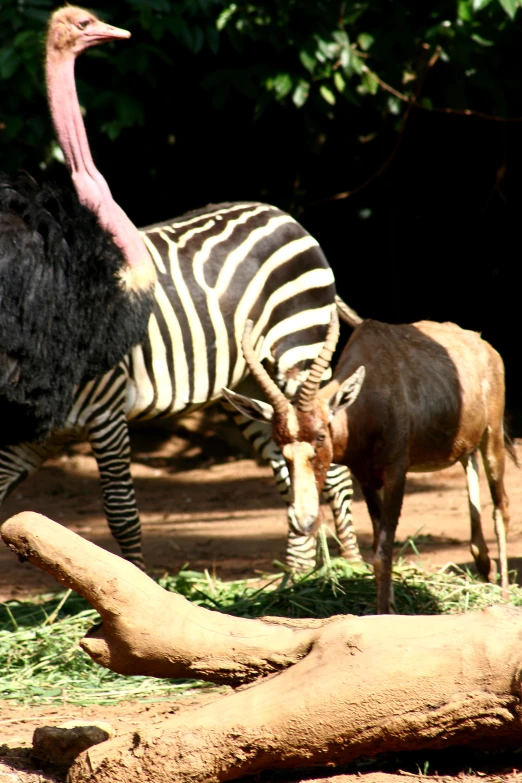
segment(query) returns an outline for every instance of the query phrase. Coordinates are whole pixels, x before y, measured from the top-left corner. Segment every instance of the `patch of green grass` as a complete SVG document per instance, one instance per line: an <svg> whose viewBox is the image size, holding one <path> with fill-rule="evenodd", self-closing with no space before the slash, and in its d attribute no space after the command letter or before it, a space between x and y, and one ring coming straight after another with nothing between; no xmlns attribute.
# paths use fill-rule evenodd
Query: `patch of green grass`
<svg viewBox="0 0 522 783"><path fill-rule="evenodd" d="M11 700L15 703L47 705L66 702L81 705L97 704L104 705L116 704L124 700L147 701L171 700L192 690L212 687L207 684L191 680L164 680L147 677L125 677L98 666L79 648L78 642L88 629L100 621L99 615L79 596L68 591L55 595L47 595L31 601L11 601L0 606L0 699Z"/></svg>
<svg viewBox="0 0 522 783"><path fill-rule="evenodd" d="M180 593L198 605L235 615L246 617L257 617L265 615L276 615L292 617L327 617L337 614L367 615L376 613L376 587L372 568L364 563L351 563L341 558L328 561L319 569L292 577L289 573L275 575L263 581L250 579L228 582L212 579L210 575L184 570L176 576L162 578L159 583L166 589ZM428 573L412 564L400 561L393 568L395 599L400 614L441 614L478 610L502 601L500 586L481 582L470 573L454 566L434 573ZM522 588L512 584L509 595L513 605L522 606Z"/></svg>
<svg viewBox="0 0 522 783"><path fill-rule="evenodd" d="M199 681L187 680L179 681L118 675L95 664L78 646L78 641L91 626L99 622L99 616L83 599L69 591L25 601L11 601L0 606L0 698L28 704L35 703L114 704L126 699L145 701L171 700L188 692L213 687ZM209 574L183 570L178 575L161 579L160 583L165 589L178 592L196 604L219 611L246 617L277 615L293 617L325 617L337 614L375 614L376 589L372 570L368 565L327 558L320 569L294 577L285 572L262 579L241 580L226 582L211 578ZM500 587L475 580L471 574L455 569L429 574L412 565L400 562L394 568L394 587L398 611L404 614L438 614L477 610L501 601ZM510 589L512 604L522 607L522 589L513 584Z"/></svg>

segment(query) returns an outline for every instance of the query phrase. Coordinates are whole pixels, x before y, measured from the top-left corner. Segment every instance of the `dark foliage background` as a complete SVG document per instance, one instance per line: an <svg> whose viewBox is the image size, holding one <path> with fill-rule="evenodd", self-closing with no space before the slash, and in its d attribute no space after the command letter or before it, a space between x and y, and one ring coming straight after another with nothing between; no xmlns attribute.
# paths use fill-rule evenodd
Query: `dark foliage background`
<svg viewBox="0 0 522 783"><path fill-rule="evenodd" d="M95 49L80 58L76 67L80 94L94 156L118 200L138 225L154 222L213 201L263 199L291 211L321 242L335 271L340 294L363 315L393 321L448 319L482 332L504 356L508 377L508 404L513 434L522 435L522 388L519 376L520 328L518 250L521 205L522 77L520 61L522 19L517 0L432 0L426 4L397 0L265 0L231 3L227 0L108 0L92 9L103 18L132 32L132 41ZM11 172L21 167L42 178L66 180L47 112L42 71L42 36L49 13L57 5L49 0L1 0L0 5L0 167Z"/></svg>

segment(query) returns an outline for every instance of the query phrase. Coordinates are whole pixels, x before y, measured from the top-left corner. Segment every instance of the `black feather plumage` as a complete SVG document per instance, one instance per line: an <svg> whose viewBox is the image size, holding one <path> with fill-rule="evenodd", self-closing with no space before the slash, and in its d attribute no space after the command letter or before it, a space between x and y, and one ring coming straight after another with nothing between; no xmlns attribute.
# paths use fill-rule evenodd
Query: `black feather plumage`
<svg viewBox="0 0 522 783"><path fill-rule="evenodd" d="M76 385L105 372L118 363L131 348L144 338L153 303L153 293L139 294L124 290L117 275L125 264L123 253L99 224L95 215L80 203L74 191L49 185L38 186L28 175L20 175L15 180L0 174L0 445L45 438L52 430L64 423L72 402Z"/></svg>

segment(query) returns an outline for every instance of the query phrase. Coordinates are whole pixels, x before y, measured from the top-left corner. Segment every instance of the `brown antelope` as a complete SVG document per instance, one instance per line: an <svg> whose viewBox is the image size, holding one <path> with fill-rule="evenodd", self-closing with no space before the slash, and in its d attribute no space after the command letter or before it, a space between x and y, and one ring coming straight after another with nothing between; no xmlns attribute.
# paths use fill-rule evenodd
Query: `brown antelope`
<svg viewBox="0 0 522 783"><path fill-rule="evenodd" d="M498 544L503 597L508 598L506 535L508 524L508 499L504 489L504 367L500 355L475 332L465 330L452 323L421 322L396 326L367 319L356 327L337 364L330 382L320 388L320 380L331 359L339 334L338 316L334 312L326 341L296 399L290 404L265 371L252 348L248 324L242 341L245 359L271 405L226 392L228 399L247 416L272 421L272 433L287 462L292 482L295 523L305 536L318 528L320 493L328 467L333 462L348 466L361 485L373 526L374 569L377 585L377 612L387 614L394 605L391 578L393 543L403 501L407 471L428 472L442 469L460 461L466 473L471 521L471 551L481 576L493 579L491 563L481 525L477 451L481 452L494 507L493 517Z"/></svg>

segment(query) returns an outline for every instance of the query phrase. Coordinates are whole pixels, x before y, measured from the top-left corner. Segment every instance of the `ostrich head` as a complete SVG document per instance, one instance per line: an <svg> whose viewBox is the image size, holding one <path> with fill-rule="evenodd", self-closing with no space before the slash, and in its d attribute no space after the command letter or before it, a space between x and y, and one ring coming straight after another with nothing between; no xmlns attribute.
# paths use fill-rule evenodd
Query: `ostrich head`
<svg viewBox="0 0 522 783"><path fill-rule="evenodd" d="M48 47L63 56L69 54L75 57L87 48L109 40L130 38L130 33L100 21L93 13L75 6L66 6L54 12L50 18L48 33Z"/></svg>

